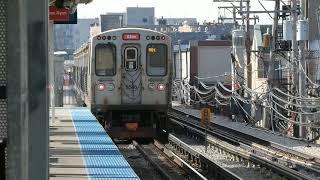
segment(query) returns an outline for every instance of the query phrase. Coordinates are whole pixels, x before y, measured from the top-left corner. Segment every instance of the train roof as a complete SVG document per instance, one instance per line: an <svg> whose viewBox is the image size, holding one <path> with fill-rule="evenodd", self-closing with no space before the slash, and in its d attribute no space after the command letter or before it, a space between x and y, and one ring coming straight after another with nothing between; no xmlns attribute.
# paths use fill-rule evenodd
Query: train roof
<svg viewBox="0 0 320 180"><path fill-rule="evenodd" d="M103 35L107 33L122 31L132 30L132 31L136 30L139 31L143 31L157 33L163 35L168 36L167 34L157 31L149 29L141 28L116 28L118 29L114 29L102 32L96 35L91 37L90 40L91 40L96 37L100 35Z"/></svg>
<svg viewBox="0 0 320 180"><path fill-rule="evenodd" d="M99 36L103 35L107 33L126 31L130 30L135 31L135 30L138 31L152 32L155 33L169 37L171 37L167 35L167 34L153 30L149 29L141 28L116 28L118 29L114 29L102 32L91 37L83 44L82 45L81 47L77 49L74 53L75 54L81 51L87 47L89 43L91 43L94 38L98 38L96 37Z"/></svg>

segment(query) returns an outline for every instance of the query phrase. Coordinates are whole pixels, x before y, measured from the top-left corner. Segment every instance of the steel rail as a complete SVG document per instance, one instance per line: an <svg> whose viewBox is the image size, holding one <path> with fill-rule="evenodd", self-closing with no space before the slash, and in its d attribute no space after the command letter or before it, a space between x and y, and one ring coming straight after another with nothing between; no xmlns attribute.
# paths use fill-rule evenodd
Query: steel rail
<svg viewBox="0 0 320 180"><path fill-rule="evenodd" d="M210 130L217 133L223 133L223 137L220 138L225 138L225 136L229 137L230 141L230 143L237 143L240 145L239 143L240 141L251 146L253 142L254 143L264 146L269 147L275 148L277 150L287 153L289 153L304 161L310 161L314 166L318 166L320 170L320 159L300 152L291 149L280 144L262 139L239 131L226 127L213 122L211 122L211 125ZM169 117L173 117L177 116L186 118L186 114L190 120L194 120L200 122L200 118L183 112L177 110L171 109L168 113ZM222 136L219 134L215 134L217 137ZM232 138L236 136L236 139Z"/></svg>
<svg viewBox="0 0 320 180"><path fill-rule="evenodd" d="M154 140L154 145L160 150L172 161L176 164L186 172L187 172L192 179L201 180L207 180L207 178L205 177L190 165L178 156L172 152L172 151L168 149L163 145L156 140Z"/></svg>
<svg viewBox="0 0 320 180"><path fill-rule="evenodd" d="M173 143L186 151L197 158L201 163L205 164L213 169L213 173L214 173L212 178L215 179L219 179L238 180L242 180L242 178L241 178L234 173L216 163L207 158L206 156L200 153L193 149L188 145L182 141L171 134L169 134L168 138L169 142Z"/></svg>
<svg viewBox="0 0 320 180"><path fill-rule="evenodd" d="M283 175L292 179L313 179L309 177L278 163L272 162L276 159L275 154L271 154L266 151L268 150L260 150L261 146L257 148L258 145L266 146L270 146L271 143L265 140L260 139L234 130L230 130L229 128L218 125L213 123L211 124L220 128L221 129L215 128L210 128L209 134L214 136L235 146L239 146L245 149L250 149L255 152L247 156L238 152L232 152L242 156L256 163L266 166L274 171L278 172L279 174ZM167 113L171 121L179 124L186 127L195 132L199 134L203 135L204 128L200 127L199 118L191 115L185 116L186 114L182 112L176 113L171 110ZM260 154L269 158L267 159L261 158ZM308 167L308 168L317 172L317 169L313 169ZM229 146L227 149L232 151ZM312 160L312 158L308 158L308 160ZM247 138L243 138L244 135ZM259 144L255 144L256 141ZM306 158L303 155L302 158ZM198 121L193 121L196 119ZM232 133L237 132L234 134Z"/></svg>
<svg viewBox="0 0 320 180"><path fill-rule="evenodd" d="M149 156L147 152L145 152L144 148L141 146L135 141L133 141L133 144L136 148L143 156L147 161L149 161L156 170L163 178L167 180L171 180L172 179L168 173L167 175L167 172L160 166Z"/></svg>

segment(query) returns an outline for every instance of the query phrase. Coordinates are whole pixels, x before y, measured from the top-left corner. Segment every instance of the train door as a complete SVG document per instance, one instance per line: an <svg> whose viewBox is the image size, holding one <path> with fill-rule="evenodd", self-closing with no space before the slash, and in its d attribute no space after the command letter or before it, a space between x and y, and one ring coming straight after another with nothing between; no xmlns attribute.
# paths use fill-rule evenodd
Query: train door
<svg viewBox="0 0 320 180"><path fill-rule="evenodd" d="M125 45L122 49L122 58L123 56L122 67L121 93L122 99L121 97L122 104L140 104L141 102L142 86L142 74L140 56L140 47L136 45Z"/></svg>

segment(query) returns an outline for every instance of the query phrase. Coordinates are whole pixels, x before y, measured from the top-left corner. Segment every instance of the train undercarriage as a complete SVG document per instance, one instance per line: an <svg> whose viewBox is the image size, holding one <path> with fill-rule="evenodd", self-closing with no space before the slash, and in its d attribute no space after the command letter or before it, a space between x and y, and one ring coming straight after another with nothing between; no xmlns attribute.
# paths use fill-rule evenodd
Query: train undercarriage
<svg viewBox="0 0 320 180"><path fill-rule="evenodd" d="M161 137L165 138L167 134L167 113L166 109L155 110L151 109L141 110L135 110L131 109L126 111L123 107L120 109L112 109L101 111L94 110L92 111L100 123L105 129L110 137L118 139L124 139L147 138L154 138L156 137L161 138Z"/></svg>

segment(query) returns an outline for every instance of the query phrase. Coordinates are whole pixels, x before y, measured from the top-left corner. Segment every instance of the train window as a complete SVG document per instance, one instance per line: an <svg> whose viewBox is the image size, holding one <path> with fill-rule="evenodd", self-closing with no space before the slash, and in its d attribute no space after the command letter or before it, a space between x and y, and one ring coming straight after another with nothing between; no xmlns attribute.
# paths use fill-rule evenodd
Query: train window
<svg viewBox="0 0 320 180"><path fill-rule="evenodd" d="M133 47L127 47L125 50L125 54L124 65L126 69L127 70L132 71L137 70L138 66L138 65L137 48Z"/></svg>
<svg viewBox="0 0 320 180"><path fill-rule="evenodd" d="M136 59L136 50L134 49L129 49L126 51L127 59Z"/></svg>
<svg viewBox="0 0 320 180"><path fill-rule="evenodd" d="M167 72L167 64L168 50L166 45L162 44L149 44L147 47L147 74L151 76L165 76Z"/></svg>
<svg viewBox="0 0 320 180"><path fill-rule="evenodd" d="M96 75L101 76L111 76L115 75L116 63L116 58L115 53L116 55L116 49L114 45L108 44L98 44L95 48L95 67Z"/></svg>

